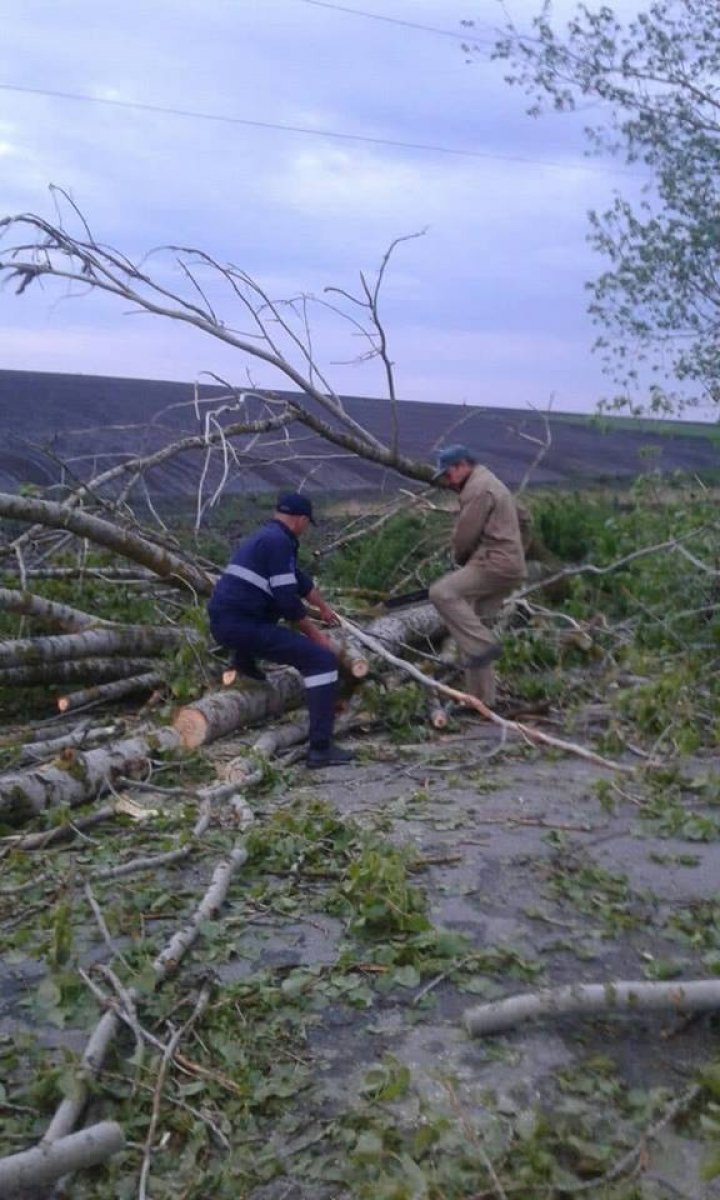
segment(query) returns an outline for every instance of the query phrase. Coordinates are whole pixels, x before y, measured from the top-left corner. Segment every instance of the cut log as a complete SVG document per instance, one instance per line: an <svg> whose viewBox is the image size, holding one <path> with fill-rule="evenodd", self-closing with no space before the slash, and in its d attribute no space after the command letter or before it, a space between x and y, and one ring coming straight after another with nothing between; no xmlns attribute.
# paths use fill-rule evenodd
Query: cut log
<svg viewBox="0 0 720 1200"><path fill-rule="evenodd" d="M75 807L104 793L119 776L142 776L148 772L151 757L163 751L178 747L180 742L177 732L168 728L158 728L152 732L86 751L74 751L64 763L53 762L28 771L8 773L0 777L0 822L18 826L52 806Z"/></svg>
<svg viewBox="0 0 720 1200"><path fill-rule="evenodd" d="M0 670L15 667L121 654L136 655L156 654L185 642L200 642L200 635L189 629L172 627L132 626L127 625L88 630L69 634L6 640L0 641Z"/></svg>
<svg viewBox="0 0 720 1200"><path fill-rule="evenodd" d="M125 1142L123 1130L117 1122L105 1121L68 1135L50 1144L43 1143L31 1149L0 1159L0 1196L5 1200L11 1200L38 1188L45 1187L69 1173L97 1165L123 1149Z"/></svg>
<svg viewBox="0 0 720 1200"><path fill-rule="evenodd" d="M163 677L160 672L150 671L141 674L119 679L76 691L59 697L57 701L58 710L63 713L78 709L92 703L112 702L141 691L150 691L163 683Z"/></svg>
<svg viewBox="0 0 720 1200"><path fill-rule="evenodd" d="M304 685L301 677L295 671L288 669L271 674L266 683L249 685L241 690L212 693L193 703L179 708L173 718L173 727L185 748L195 748L241 728L249 726L298 706L304 698Z"/></svg>
<svg viewBox="0 0 720 1200"><path fill-rule="evenodd" d="M669 1011L680 1013L720 1009L720 979L669 983L637 981L613 981L603 984L576 984L510 997L468 1010L462 1019L469 1035L478 1036L504 1031L530 1019L568 1014L592 1014L612 1012Z"/></svg>
<svg viewBox="0 0 720 1200"><path fill-rule="evenodd" d="M156 666L152 659L130 659L123 656L99 658L95 657L45 663L34 663L23 666L0 668L0 687L31 686L40 684L55 685L88 682L102 682L146 673Z"/></svg>
<svg viewBox="0 0 720 1200"><path fill-rule="evenodd" d="M448 723L448 715L446 709L437 698L432 698L429 702L428 706L430 722L434 729L440 730L445 729Z"/></svg>

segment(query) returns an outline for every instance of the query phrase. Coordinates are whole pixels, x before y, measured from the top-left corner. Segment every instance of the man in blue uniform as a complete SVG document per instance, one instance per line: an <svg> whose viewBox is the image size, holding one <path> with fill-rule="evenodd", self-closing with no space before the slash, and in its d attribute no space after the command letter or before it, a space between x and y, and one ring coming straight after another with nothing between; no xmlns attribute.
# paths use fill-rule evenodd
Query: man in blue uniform
<svg viewBox="0 0 720 1200"><path fill-rule="evenodd" d="M212 634L220 644L233 650L236 669L247 677L261 681L266 678L255 660L259 659L294 666L304 677L309 715L309 745L306 762L311 768L345 764L353 760L353 754L332 743L338 674L337 656L330 641L308 618L303 599L313 606L328 625L339 621L310 578L296 565L299 540L314 521L311 501L299 493L285 493L279 496L272 519L238 545L232 559L216 584L208 606ZM282 620L294 627L278 624Z"/></svg>

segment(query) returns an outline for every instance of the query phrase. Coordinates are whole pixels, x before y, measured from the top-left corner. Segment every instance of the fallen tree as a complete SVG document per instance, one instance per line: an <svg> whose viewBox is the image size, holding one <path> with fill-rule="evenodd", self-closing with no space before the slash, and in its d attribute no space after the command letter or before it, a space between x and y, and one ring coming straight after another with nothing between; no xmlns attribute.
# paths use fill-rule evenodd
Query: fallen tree
<svg viewBox="0 0 720 1200"><path fill-rule="evenodd" d="M342 626L377 654L405 672L425 687L435 691L462 705L475 710L487 720L498 726L503 730L516 732L529 742L547 746L578 756L605 768L620 772L630 772L632 768L608 759L580 745L558 738L532 726L501 717L477 697L451 687L425 674L412 664L405 661L389 651L373 636L356 625L341 617Z"/></svg>

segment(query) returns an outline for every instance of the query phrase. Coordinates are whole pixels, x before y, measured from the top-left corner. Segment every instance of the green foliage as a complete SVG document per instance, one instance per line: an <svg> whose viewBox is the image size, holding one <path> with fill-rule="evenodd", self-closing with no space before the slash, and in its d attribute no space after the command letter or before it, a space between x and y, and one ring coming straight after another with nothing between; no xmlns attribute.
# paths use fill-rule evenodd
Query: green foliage
<svg viewBox="0 0 720 1200"><path fill-rule="evenodd" d="M650 389L650 407L659 412L683 399L693 402L699 395L717 406L720 399L720 356L717 333L720 269L720 244L717 225L720 142L716 84L720 69L720 33L715 6L703 0L655 0L634 18L622 19L610 6L579 6L563 33L554 28L547 7L535 18L531 35L524 36L511 27L497 52L513 63L510 82L522 85L534 100L530 111L536 115L547 104L553 111L584 110L599 100L608 117L588 131L593 148L621 154L629 165L642 164L650 181L640 201L628 201L618 194L608 212L591 214L591 244L609 261L609 268L590 285L592 316L606 332L597 343L622 389L621 402L625 404L650 364L657 380Z"/></svg>
<svg viewBox="0 0 720 1200"><path fill-rule="evenodd" d="M429 928L424 895L408 881L408 852L387 845L382 848L371 844L364 847L360 855L348 867L345 877L338 890L338 903L341 911L347 911L350 917L349 926L352 932L373 936L422 932Z"/></svg>
<svg viewBox="0 0 720 1200"><path fill-rule="evenodd" d="M423 513L415 511L395 515L377 531L339 548L323 564L323 582L325 586L374 589L383 592L390 592L400 580L407 576L413 581L406 586L406 590L414 590L431 582L448 568L447 550L451 523L449 514L438 512Z"/></svg>
<svg viewBox="0 0 720 1200"><path fill-rule="evenodd" d="M613 506L600 497L575 492L558 494L552 493L533 503L533 526L547 550L564 563L579 563L586 559L595 548Z"/></svg>
<svg viewBox="0 0 720 1200"><path fill-rule="evenodd" d="M421 737L426 731L426 721L428 698L428 691L418 683L409 682L389 687L381 680L364 683L362 696L364 706L378 721L391 740L398 740Z"/></svg>

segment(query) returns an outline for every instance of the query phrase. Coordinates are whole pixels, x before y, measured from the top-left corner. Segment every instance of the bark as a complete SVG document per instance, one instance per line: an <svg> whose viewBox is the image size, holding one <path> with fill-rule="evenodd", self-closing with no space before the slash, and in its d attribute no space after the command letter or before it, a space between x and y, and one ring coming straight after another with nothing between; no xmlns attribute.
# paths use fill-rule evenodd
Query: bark
<svg viewBox="0 0 720 1200"><path fill-rule="evenodd" d="M78 510L73 510L59 503L0 492L0 517L36 523L51 527L64 529L105 547L149 569L156 575L178 586L189 588L194 593L201 596L209 595L212 589L211 578L192 563L149 541L138 534L111 522Z"/></svg>
<svg viewBox="0 0 720 1200"><path fill-rule="evenodd" d="M139 691L150 691L163 683L162 673L150 671L83 689L58 697L57 706L60 712L65 713L92 704L101 702L106 703L120 699Z"/></svg>
<svg viewBox="0 0 720 1200"><path fill-rule="evenodd" d="M5 1200L12 1200L28 1189L36 1189L52 1183L67 1173L97 1165L124 1148L125 1141L122 1127L113 1121L105 1121L61 1138L51 1144L41 1144L31 1149L0 1159L0 1195Z"/></svg>
<svg viewBox="0 0 720 1200"><path fill-rule="evenodd" d="M6 668L121 654L141 656L158 654L166 649L176 647L183 642L198 642L201 636L187 627L128 625L50 636L26 638L0 641L0 672Z"/></svg>
<svg viewBox="0 0 720 1200"><path fill-rule="evenodd" d="M595 1014L599 1012L626 1012L669 1011L680 1013L711 1010L720 1007L720 980L709 980L667 983L638 981L611 981L605 984L575 984L511 997L468 1010L463 1017L464 1026L472 1037L504 1031L530 1019L550 1016Z"/></svg>
<svg viewBox="0 0 720 1200"><path fill-rule="evenodd" d="M11 611L45 620L69 631L79 631L88 627L107 625L105 621L71 606L51 601L30 592L4 588L0 588L0 610ZM77 578L77 571L73 571L73 575Z"/></svg>
<svg viewBox="0 0 720 1200"><path fill-rule="evenodd" d="M0 667L0 687L21 686L31 686L39 684L54 685L87 681L101 682L146 673L156 665L152 659L118 657L91 657L74 660L32 663L24 666Z"/></svg>
<svg viewBox="0 0 720 1200"><path fill-rule="evenodd" d="M193 703L178 709L173 718L173 727L185 748L194 748L217 739L227 734L298 706L304 698L304 685L300 676L292 670L273 672L265 684L252 684L242 690L212 693Z"/></svg>
<svg viewBox="0 0 720 1200"><path fill-rule="evenodd" d="M120 776L145 775L149 769L151 756L179 746L179 738L173 729L160 728L144 736L138 736L87 751L71 751L61 763L56 762L23 772L18 771L0 776L0 823L18 826L52 806L74 807L92 799L108 790L113 781Z"/></svg>
<svg viewBox="0 0 720 1200"><path fill-rule="evenodd" d="M369 624L363 632L380 642L384 648L392 653L402 649L406 645L418 645L425 641L431 644L446 633L446 628L439 614L431 603L415 605L402 611L380 617ZM352 626L349 631L350 641L354 640ZM362 646L368 646L363 641L357 651L362 654Z"/></svg>

